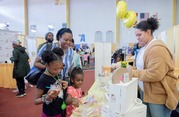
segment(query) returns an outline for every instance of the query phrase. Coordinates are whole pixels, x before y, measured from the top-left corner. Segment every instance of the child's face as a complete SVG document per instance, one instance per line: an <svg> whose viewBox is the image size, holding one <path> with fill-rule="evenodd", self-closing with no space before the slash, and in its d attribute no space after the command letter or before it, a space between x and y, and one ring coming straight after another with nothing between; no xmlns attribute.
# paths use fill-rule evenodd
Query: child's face
<svg viewBox="0 0 179 117"><path fill-rule="evenodd" d="M57 76L63 68L64 65L61 61L57 60L55 61L54 61L46 65L47 70L53 75Z"/></svg>
<svg viewBox="0 0 179 117"><path fill-rule="evenodd" d="M84 75L82 74L77 74L73 80L72 79L73 85L75 88L80 88L83 84L83 79Z"/></svg>
<svg viewBox="0 0 179 117"><path fill-rule="evenodd" d="M117 57L116 62L120 62L121 60L121 58L119 57Z"/></svg>

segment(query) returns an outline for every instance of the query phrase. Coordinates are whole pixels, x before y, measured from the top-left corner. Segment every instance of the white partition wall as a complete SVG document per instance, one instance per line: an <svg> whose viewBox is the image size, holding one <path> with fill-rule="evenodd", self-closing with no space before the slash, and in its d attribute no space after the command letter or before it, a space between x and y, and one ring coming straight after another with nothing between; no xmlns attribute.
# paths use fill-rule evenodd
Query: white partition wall
<svg viewBox="0 0 179 117"><path fill-rule="evenodd" d="M166 34L167 41L166 39L166 44L174 56L175 52L174 54L174 45L175 41L174 34L174 28L172 28L174 27L170 28L166 31L167 35Z"/></svg>
<svg viewBox="0 0 179 117"><path fill-rule="evenodd" d="M110 66L111 64L111 43L97 42L95 44L95 75L96 77L94 78L97 78L98 74L102 72L102 66Z"/></svg>
<svg viewBox="0 0 179 117"><path fill-rule="evenodd" d="M179 32L178 34L179 30L179 25L175 25L177 26L172 26L174 27L170 28L169 29L158 34L158 38L163 40L166 44L167 46L170 50L174 56L175 58L175 64L176 72L178 72L179 74Z"/></svg>
<svg viewBox="0 0 179 117"><path fill-rule="evenodd" d="M179 0L176 0L176 24L179 24Z"/></svg>
<svg viewBox="0 0 179 117"><path fill-rule="evenodd" d="M166 45L174 56L175 53L174 52L175 47L174 46L175 41L174 34L174 27L170 28L169 29L162 32L158 34L158 39L161 39Z"/></svg>
<svg viewBox="0 0 179 117"><path fill-rule="evenodd" d="M175 45L175 51L174 49L175 55L175 63L176 71L179 72L179 25L175 25L177 26L174 26L174 33L175 43L174 47Z"/></svg>
<svg viewBox="0 0 179 117"><path fill-rule="evenodd" d="M32 67L34 63L34 61L36 57L37 52L36 49L37 51L36 44L36 38L28 36L26 36L26 41L27 49L30 60L30 66Z"/></svg>

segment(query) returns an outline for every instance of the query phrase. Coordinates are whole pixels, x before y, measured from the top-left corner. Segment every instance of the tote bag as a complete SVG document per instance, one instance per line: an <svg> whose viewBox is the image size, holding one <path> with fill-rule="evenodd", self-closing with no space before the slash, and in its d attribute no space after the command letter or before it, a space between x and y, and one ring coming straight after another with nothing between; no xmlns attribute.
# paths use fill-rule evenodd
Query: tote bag
<svg viewBox="0 0 179 117"><path fill-rule="evenodd" d="M37 85L38 80L42 74L43 74L44 70L41 70L34 67L33 66L29 73L25 76L25 78L28 82L29 84L33 85Z"/></svg>

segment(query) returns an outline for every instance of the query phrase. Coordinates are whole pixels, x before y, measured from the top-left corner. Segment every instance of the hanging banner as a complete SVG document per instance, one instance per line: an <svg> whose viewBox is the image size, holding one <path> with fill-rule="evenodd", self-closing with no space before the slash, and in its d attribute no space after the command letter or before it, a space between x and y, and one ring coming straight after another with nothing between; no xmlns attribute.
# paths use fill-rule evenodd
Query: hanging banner
<svg viewBox="0 0 179 117"><path fill-rule="evenodd" d="M85 42L85 34L81 34L78 36L82 37L80 39L80 42Z"/></svg>

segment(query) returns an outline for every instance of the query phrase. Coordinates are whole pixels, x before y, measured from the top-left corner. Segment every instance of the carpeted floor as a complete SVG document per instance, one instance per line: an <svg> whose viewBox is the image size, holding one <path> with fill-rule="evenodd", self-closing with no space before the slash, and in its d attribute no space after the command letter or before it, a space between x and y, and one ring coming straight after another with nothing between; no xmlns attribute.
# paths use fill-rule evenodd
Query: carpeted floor
<svg viewBox="0 0 179 117"><path fill-rule="evenodd" d="M12 89L10 89L0 88L0 117L41 117L41 115L42 105L34 105L34 101L35 87L30 87L28 86L26 90L27 95L22 98L17 98L15 97L16 93L12 92ZM84 82L82 88L83 90L88 91L90 87L91 87L94 82L94 70L84 70L85 78L84 77Z"/></svg>
<svg viewBox="0 0 179 117"><path fill-rule="evenodd" d="M1 96L0 105L0 117L40 117L41 115L41 105L36 106L33 101L35 92L35 87L31 88L27 88L26 93L27 91L27 95L22 98L17 98L15 97L16 93L12 92L12 90L8 89L0 88L0 98Z"/></svg>
<svg viewBox="0 0 179 117"><path fill-rule="evenodd" d="M95 67L95 63L94 60L95 62L94 58L90 58L90 60L89 64L87 63L84 65L82 65L83 70L92 70L93 68L93 71Z"/></svg>

